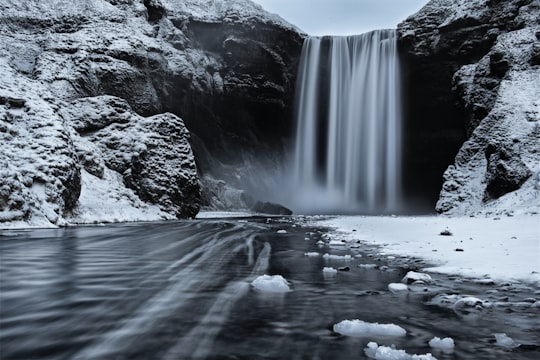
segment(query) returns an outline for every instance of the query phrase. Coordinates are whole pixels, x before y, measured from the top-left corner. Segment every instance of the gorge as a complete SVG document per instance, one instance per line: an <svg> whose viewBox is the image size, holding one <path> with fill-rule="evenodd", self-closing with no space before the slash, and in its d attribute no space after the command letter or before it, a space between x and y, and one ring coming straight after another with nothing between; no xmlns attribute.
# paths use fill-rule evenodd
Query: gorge
<svg viewBox="0 0 540 360"><path fill-rule="evenodd" d="M130 221L192 217L200 210L252 210L259 200L286 203L288 183L269 192L283 173L288 151L294 152L294 95L301 50L306 34L247 0L222 1L196 0L101 0L68 2L55 0L47 4L12 0L2 4L0 115L2 140L0 202L2 226L55 226L73 223ZM360 161L370 165L371 185L347 164L349 176L334 174L334 167L345 167L346 157L327 139L322 150L313 151L304 166L326 168L326 176L308 179L305 188L323 181L326 194L335 183L349 184L340 196L353 203L365 201L367 212L376 213L395 211L395 202L405 204L406 212L439 212L447 214L501 213L515 208L525 212L534 211L540 185L537 156L538 132L538 2L525 0L460 2L434 0L398 26L395 38L403 80L402 138L389 153L367 156ZM397 163L398 156L403 161L393 177L382 164L382 157ZM327 99L327 113L343 99L327 85L326 91L337 96ZM340 41L334 40L332 48L337 54ZM373 184L390 190L368 190ZM353 182L367 183L355 191ZM329 47L329 39L320 41L323 48ZM351 153L355 146L376 147L349 143Z"/></svg>

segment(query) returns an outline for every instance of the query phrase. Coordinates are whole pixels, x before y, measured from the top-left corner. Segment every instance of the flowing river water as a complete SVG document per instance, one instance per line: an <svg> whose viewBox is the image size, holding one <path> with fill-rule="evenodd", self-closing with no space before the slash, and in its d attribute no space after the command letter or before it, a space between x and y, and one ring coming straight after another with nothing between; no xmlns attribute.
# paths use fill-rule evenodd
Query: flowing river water
<svg viewBox="0 0 540 360"><path fill-rule="evenodd" d="M197 220L161 223L131 224L34 230L4 231L0 233L0 359L365 359L364 349L369 341L406 350L410 355L431 353L439 359L540 359L540 307L534 305L540 289L528 284L478 283L447 276L433 276L434 284L413 286L405 295L388 292L388 283L399 283L408 270L423 266L417 259L383 259L374 248L361 243L353 247L333 248L325 238L325 230L311 228L298 218L252 218L248 219ZM333 325L347 319L396 324L407 330L407 335L400 337L349 337L333 332ZM250 285L261 274L280 274L289 281L292 291L282 294L261 293ZM486 301L471 308L448 307L449 298L467 294ZM428 341L434 337L453 337L456 344L454 351L444 353L429 347ZM494 333L505 333L522 345L514 349L496 345ZM322 256L305 256L309 252L352 255L352 259L326 259ZM334 276L325 276L321 269L330 266L343 269ZM377 266L358 266L370 263Z"/></svg>

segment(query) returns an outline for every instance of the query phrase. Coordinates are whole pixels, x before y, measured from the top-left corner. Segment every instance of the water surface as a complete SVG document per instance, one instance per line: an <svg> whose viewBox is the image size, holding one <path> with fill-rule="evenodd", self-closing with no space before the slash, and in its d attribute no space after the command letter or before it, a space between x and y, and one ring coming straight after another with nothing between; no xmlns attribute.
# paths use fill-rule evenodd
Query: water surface
<svg viewBox="0 0 540 360"><path fill-rule="evenodd" d="M489 284L485 285L434 275L435 283L404 295L395 295L388 291L387 284L399 281L411 267L423 265L411 259L382 259L375 249L358 243L358 248L334 248L316 243L324 239L324 231L295 224L295 219L267 219L182 221L164 223L128 224L48 230L4 231L0 237L0 359L365 359L363 349L370 340L418 354L432 352L438 359L539 359L540 309L531 305L534 297L540 297L539 289L523 284ZM333 333L332 325L346 319L398 324L407 330L407 336L400 338L352 338ZM429 301L440 294L469 294L489 301L495 306L477 311L459 313ZM280 274L290 281L292 292L270 295L255 291L249 283L261 274ZM454 338L456 350L449 354L437 353L426 343L435 336ZM526 346L511 350L496 346L493 334L503 332ZM306 257L305 252L362 255L350 261L327 261L322 256ZM349 268L333 277L324 277L321 269L326 266ZM369 269L357 267L363 263L374 263L378 267Z"/></svg>

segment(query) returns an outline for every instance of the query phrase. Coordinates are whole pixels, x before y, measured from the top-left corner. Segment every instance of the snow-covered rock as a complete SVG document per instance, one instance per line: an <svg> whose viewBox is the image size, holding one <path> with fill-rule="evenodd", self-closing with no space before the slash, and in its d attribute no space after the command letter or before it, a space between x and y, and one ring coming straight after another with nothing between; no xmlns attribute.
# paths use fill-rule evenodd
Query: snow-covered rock
<svg viewBox="0 0 540 360"><path fill-rule="evenodd" d="M491 1L483 0L458 1L448 0L432 0L422 9L398 26L404 62L408 69L409 118L413 119L410 152L410 186L425 192L428 185L441 190L436 207L439 212L453 215L483 213L539 212L540 164L538 160L540 107L540 68L538 64L540 25L537 20L540 16L540 3L532 0ZM441 187L440 179L445 166L444 181ZM425 168L428 161L431 171L418 171Z"/></svg>
<svg viewBox="0 0 540 360"><path fill-rule="evenodd" d="M400 337L406 335L406 330L399 326L394 324L388 324L370 323L356 319L354 320L345 320L338 323L333 326L334 333L335 332L343 335L356 337L377 336Z"/></svg>
<svg viewBox="0 0 540 360"><path fill-rule="evenodd" d="M403 277L402 282L406 284L410 284L418 282L429 284L433 282L432 278L429 274L421 273L413 271L410 271Z"/></svg>
<svg viewBox="0 0 540 360"><path fill-rule="evenodd" d="M0 137L2 141L0 192L0 222L7 226L8 222L21 221L28 224L59 225L69 220L70 212L80 213L85 204L78 203L81 184L81 169L100 179L110 170L119 173L127 190L131 189L142 202L157 204L167 214L182 217L194 217L201 203L199 185L214 184L209 179L225 180L239 194L238 185L256 174L255 166L237 166L255 163L254 149L267 154L276 154L269 147L281 147L278 138L286 124L291 103L296 65L303 36L298 30L277 16L269 14L248 0L221 1L213 0L129 0L53 0L45 2L21 0L5 0L0 5ZM202 181L198 179L186 127L194 134L190 140L196 154ZM227 209L231 204L225 199L213 201ZM206 200L220 195L210 191L202 200ZM245 206L242 195L232 198ZM232 168L246 169L243 173L235 172Z"/></svg>

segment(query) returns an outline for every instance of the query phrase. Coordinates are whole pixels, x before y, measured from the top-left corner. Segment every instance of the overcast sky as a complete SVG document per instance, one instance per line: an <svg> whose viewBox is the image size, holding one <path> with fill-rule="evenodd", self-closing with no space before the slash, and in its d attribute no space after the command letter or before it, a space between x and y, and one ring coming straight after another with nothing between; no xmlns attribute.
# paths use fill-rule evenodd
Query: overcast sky
<svg viewBox="0 0 540 360"><path fill-rule="evenodd" d="M397 24L420 9L423 5L427 4L428 0L251 0L260 4L269 12L278 14L286 20L311 35L345 35L358 34L377 29L395 28Z"/></svg>

